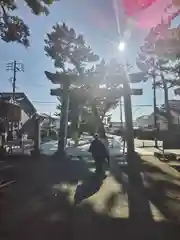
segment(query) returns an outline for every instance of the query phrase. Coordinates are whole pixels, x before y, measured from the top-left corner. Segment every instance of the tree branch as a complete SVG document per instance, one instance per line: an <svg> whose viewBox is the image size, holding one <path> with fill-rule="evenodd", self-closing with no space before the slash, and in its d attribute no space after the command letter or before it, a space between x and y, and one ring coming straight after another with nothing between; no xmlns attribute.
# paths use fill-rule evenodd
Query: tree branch
<svg viewBox="0 0 180 240"><path fill-rule="evenodd" d="M8 26L9 22L8 24L8 20L9 16L8 16L4 7L3 4L0 4L1 7L3 12L3 19L6 25Z"/></svg>

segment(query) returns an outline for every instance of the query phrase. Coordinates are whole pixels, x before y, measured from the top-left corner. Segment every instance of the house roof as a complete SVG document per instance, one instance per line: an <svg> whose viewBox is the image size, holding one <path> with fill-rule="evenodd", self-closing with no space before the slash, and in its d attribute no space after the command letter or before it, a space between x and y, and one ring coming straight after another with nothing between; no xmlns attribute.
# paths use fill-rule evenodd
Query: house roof
<svg viewBox="0 0 180 240"><path fill-rule="evenodd" d="M167 119L167 114L165 108L156 108L157 113L157 117L158 117L160 118L158 119L163 118ZM140 120L141 119L148 119L149 116L154 116L154 112L153 112L149 115L144 115L137 118L136 117L136 121ZM178 109L174 107L170 107L170 110L178 114L179 116L180 114L180 109Z"/></svg>
<svg viewBox="0 0 180 240"><path fill-rule="evenodd" d="M161 117L167 118L167 114L166 111L160 108L156 108L157 114L158 115ZM154 112L151 114L154 115Z"/></svg>
<svg viewBox="0 0 180 240"><path fill-rule="evenodd" d="M21 92L16 92L15 95L15 99L17 103L19 103L21 109L23 109L26 113L31 115L35 113L36 113L36 109L29 99L28 98L25 93ZM0 94L0 98L3 99L11 99L13 97L13 93L11 92L1 92Z"/></svg>
<svg viewBox="0 0 180 240"><path fill-rule="evenodd" d="M150 115L143 115L138 117L137 116L136 121L141 120L147 120L149 116Z"/></svg>
<svg viewBox="0 0 180 240"><path fill-rule="evenodd" d="M170 110L171 110L179 114L180 114L180 109L175 108L171 107Z"/></svg>
<svg viewBox="0 0 180 240"><path fill-rule="evenodd" d="M164 117L167 118L167 114L165 109L157 108L157 112L159 115ZM174 108L175 107L170 107L170 111L172 111L178 114L179 116L180 114L180 109Z"/></svg>

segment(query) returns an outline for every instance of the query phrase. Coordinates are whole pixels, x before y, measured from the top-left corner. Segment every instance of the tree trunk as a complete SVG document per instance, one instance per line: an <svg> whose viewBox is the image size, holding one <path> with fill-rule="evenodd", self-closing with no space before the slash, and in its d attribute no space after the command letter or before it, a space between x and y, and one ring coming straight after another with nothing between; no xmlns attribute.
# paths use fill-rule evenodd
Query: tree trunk
<svg viewBox="0 0 180 240"><path fill-rule="evenodd" d="M156 106L157 108L156 104L157 106L156 101L156 77L154 73L152 77L153 77L153 100L154 116L154 121L155 137L155 147L158 148L157 134L158 130L157 121L157 110Z"/></svg>
<svg viewBox="0 0 180 240"><path fill-rule="evenodd" d="M60 118L60 127L59 134L58 149L58 153L64 155L65 151L66 142L67 138L68 120L69 101L69 91L70 83L66 82L68 83L63 84L62 101L61 113Z"/></svg>
<svg viewBox="0 0 180 240"><path fill-rule="evenodd" d="M40 127L41 129L40 124L40 120L38 116L36 119L35 117L35 126L34 130L35 128L34 143L35 143L34 146L34 151L37 156L40 152L40 143L41 139L39 138L41 138L40 131Z"/></svg>
<svg viewBox="0 0 180 240"><path fill-rule="evenodd" d="M170 109L168 95L168 89L166 81L164 78L163 74L161 74L162 84L163 84L164 96L165 105L167 116L168 125L168 129L169 131L172 127L172 119Z"/></svg>
<svg viewBox="0 0 180 240"><path fill-rule="evenodd" d="M72 137L75 142L75 146L79 145L78 144L79 136L79 119L80 111L79 106L74 106L74 110L71 123L71 131Z"/></svg>
<svg viewBox="0 0 180 240"><path fill-rule="evenodd" d="M97 120L96 133L97 131L100 135L100 137L104 137L106 135L106 131L105 130L104 125L101 118L100 118L96 105L94 105L96 104L92 105L92 111Z"/></svg>

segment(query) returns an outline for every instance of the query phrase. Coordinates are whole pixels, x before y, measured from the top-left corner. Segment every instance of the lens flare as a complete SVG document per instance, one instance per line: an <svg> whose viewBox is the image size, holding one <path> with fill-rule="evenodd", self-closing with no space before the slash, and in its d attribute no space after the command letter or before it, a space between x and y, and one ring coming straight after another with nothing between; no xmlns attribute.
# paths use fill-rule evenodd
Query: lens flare
<svg viewBox="0 0 180 240"><path fill-rule="evenodd" d="M124 41L121 41L118 46L118 50L121 52L125 50L126 45Z"/></svg>

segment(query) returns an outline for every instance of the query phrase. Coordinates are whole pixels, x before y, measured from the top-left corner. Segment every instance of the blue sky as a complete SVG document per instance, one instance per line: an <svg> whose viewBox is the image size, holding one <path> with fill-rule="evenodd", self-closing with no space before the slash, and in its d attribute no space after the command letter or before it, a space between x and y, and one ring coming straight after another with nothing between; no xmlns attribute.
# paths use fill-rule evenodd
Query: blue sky
<svg viewBox="0 0 180 240"><path fill-rule="evenodd" d="M1 91L11 91L12 88L9 80L12 76L12 72L6 72L6 64L10 61L16 60L23 63L24 65L25 72L17 73L17 91L22 91L26 93L29 98L34 104L38 111L45 112L54 112L56 107L56 98L51 96L50 95L50 88L54 87L46 78L44 74L44 70L54 70L52 61L44 54L44 42L45 34L51 31L53 25L57 22L66 22L69 27L75 28L76 32L84 34L85 40L99 56L108 60L113 57L120 59L120 57L125 58L134 65L134 70L136 72L135 61L139 46L143 43L143 39L147 32L147 29L140 28L138 29L132 27L132 37L127 49L123 56L118 56L120 55L115 47L112 43L113 42L118 44L119 38L113 4L113 0L62 0L60 2L53 5L50 9L50 15L47 17L39 17L33 16L28 8L24 6L20 6L18 13L26 22L29 26L31 30L31 46L27 49L17 43L9 44L0 41L0 51L1 87ZM152 90L150 83L134 85L133 88L139 88L143 87L144 92L143 96L138 96L132 97L133 105L137 105L141 104L152 105ZM141 114L147 114L152 111L152 107L143 107L141 108L133 106L133 116L135 118ZM117 109L113 113L112 118L115 122L119 120L119 109ZM158 95L158 104L163 103L163 94L159 90Z"/></svg>

